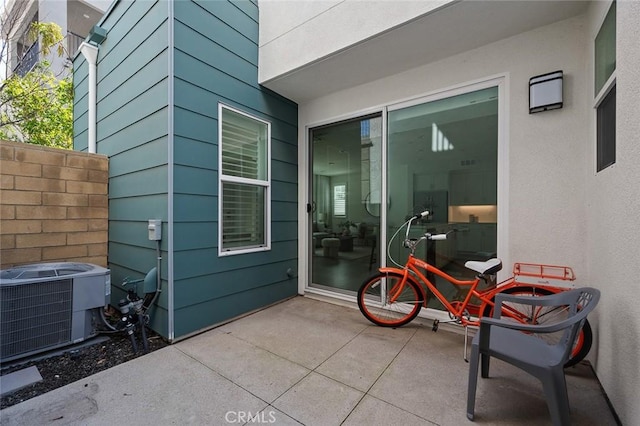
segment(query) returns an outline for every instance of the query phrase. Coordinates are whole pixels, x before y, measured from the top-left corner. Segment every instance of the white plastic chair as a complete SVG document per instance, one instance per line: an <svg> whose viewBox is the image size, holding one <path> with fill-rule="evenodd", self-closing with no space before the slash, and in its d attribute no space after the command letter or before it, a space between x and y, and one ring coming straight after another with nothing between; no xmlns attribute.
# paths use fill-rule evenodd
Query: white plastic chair
<svg viewBox="0 0 640 426"><path fill-rule="evenodd" d="M596 306L601 294L597 289L585 287L546 296L520 296L504 294L496 294L496 305L493 318L482 318L479 331L474 337L472 344L470 363L468 387L467 416L470 420L474 419L478 366L481 361L481 376L486 379L489 374L489 363L490 357L498 358L523 370L537 378L541 381L552 421L554 425L568 425L570 416L569 403L563 366L569 358L579 332L587 316ZM502 304L505 302L532 305L532 310L539 306L550 307L556 306L566 310L566 314L559 321L542 325L522 324L508 318L501 318ZM535 335L542 333L561 333L561 337L554 344Z"/></svg>

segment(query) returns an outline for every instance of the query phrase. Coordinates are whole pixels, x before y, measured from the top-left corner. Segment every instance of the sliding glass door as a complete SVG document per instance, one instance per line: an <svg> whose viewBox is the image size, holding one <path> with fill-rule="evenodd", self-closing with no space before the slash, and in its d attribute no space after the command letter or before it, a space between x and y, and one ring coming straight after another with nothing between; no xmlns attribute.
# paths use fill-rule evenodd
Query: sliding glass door
<svg viewBox="0 0 640 426"><path fill-rule="evenodd" d="M497 214L498 120L498 87L491 87L428 102L415 102L388 109L387 182L390 196L386 227L388 236L411 215L426 210L431 214L414 226L416 236L425 232L449 234L447 240L424 244L416 254L455 277L472 277L474 273L463 267L466 260L485 260L496 256ZM398 239L391 246L388 255L402 264L406 258L407 252ZM453 297L460 297L449 284L438 283L438 288Z"/></svg>
<svg viewBox="0 0 640 426"><path fill-rule="evenodd" d="M311 178L312 206L309 245L312 286L343 292L356 292L365 278L379 266L380 250L380 197L382 185L382 116L377 114L312 129L310 133L312 174Z"/></svg>
<svg viewBox="0 0 640 426"><path fill-rule="evenodd" d="M498 85L476 85L466 92L459 90L433 98L419 99L389 106L381 113L310 129L311 192L312 206L310 214L309 245L310 282L313 287L354 294L364 279L382 265L404 264L409 252L402 245L402 235L390 244L388 238L412 215L428 210L429 214L414 227L414 238L426 232L448 234L447 240L423 244L415 254L457 278L470 278L474 274L463 266L467 260L484 260L497 256L497 235L498 201L497 190L498 149ZM451 285L436 281L438 288L451 298L462 297Z"/></svg>

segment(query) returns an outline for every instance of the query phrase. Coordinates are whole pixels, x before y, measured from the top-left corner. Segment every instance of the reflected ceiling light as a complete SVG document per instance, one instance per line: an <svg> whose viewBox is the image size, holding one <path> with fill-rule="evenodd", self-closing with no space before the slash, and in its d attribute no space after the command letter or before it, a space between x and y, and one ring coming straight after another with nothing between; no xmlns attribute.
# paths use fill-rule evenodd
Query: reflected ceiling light
<svg viewBox="0 0 640 426"><path fill-rule="evenodd" d="M432 152L437 152L453 150L454 148L453 144L449 142L448 138L444 134L438 127L436 123L432 123L432 139L431 137L432 145Z"/></svg>

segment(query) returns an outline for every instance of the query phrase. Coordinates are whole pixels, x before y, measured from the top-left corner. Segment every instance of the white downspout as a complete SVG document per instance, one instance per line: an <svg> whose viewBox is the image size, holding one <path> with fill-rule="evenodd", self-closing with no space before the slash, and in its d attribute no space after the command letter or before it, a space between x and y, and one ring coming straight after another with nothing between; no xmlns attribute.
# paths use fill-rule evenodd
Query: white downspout
<svg viewBox="0 0 640 426"><path fill-rule="evenodd" d="M84 42L80 46L80 50L87 61L89 67L88 76L89 81L88 84L88 153L97 153L96 145L97 109L96 101L97 97L96 92L97 94L97 62L98 50L97 46Z"/></svg>

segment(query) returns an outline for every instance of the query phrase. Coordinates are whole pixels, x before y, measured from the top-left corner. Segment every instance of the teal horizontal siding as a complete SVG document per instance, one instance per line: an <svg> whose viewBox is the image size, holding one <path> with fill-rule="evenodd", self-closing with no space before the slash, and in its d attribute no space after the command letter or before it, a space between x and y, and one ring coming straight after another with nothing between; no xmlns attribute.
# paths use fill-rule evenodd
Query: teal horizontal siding
<svg viewBox="0 0 640 426"><path fill-rule="evenodd" d="M212 2L208 1L196 3L189 1L175 3L176 37L176 48L182 50L185 46L179 43L186 40L179 34L180 30L178 23L190 28L195 32L199 33L223 47L250 62L257 67L257 24L244 13L236 13L240 11L224 0ZM235 27L225 21L234 11L237 17L234 21ZM248 19L243 20L243 16Z"/></svg>
<svg viewBox="0 0 640 426"><path fill-rule="evenodd" d="M88 148L88 118L87 114L88 108L88 101L87 97L88 91L88 64L82 55L77 55L73 63L74 70L73 73L73 87L74 93L73 116L73 142L74 150L79 151L86 151Z"/></svg>
<svg viewBox="0 0 640 426"><path fill-rule="evenodd" d="M110 265L117 265L121 268L126 268L128 272L124 275L120 274L112 274L112 278L113 284L120 284L124 278L131 277L130 271L137 271L139 275L134 275L135 278L142 278L147 271L156 266L156 256L149 256L150 248L143 246L139 246L115 242L109 242L109 259ZM148 243L154 243L149 240ZM161 269L166 270L166 268Z"/></svg>
<svg viewBox="0 0 640 426"><path fill-rule="evenodd" d="M204 0L197 0L193 2L201 7L212 15L216 16L224 24L234 29L242 29L242 34L253 43L257 43L259 33L258 30L258 12L257 3L242 1L235 1L221 2L216 5L212 5L210 1Z"/></svg>
<svg viewBox="0 0 640 426"><path fill-rule="evenodd" d="M286 269L297 269L297 104L261 87L257 82L258 46L258 4L249 1L175 2L174 97L175 106L174 241L174 267L176 336L193 332L297 293L297 279L288 279ZM218 257L218 106L221 102L271 123L271 250Z"/></svg>
<svg viewBox="0 0 640 426"><path fill-rule="evenodd" d="M257 0L252 0L248 1L242 0L238 1L232 0L229 2L235 7L242 11L242 12L248 16L257 23L259 21L258 4Z"/></svg>
<svg viewBox="0 0 640 426"><path fill-rule="evenodd" d="M274 181L293 182L297 182L297 171L298 173L297 165L281 161L278 161L272 158L272 178Z"/></svg>
<svg viewBox="0 0 640 426"><path fill-rule="evenodd" d="M184 279L213 274L219 274L227 271L247 269L248 267L261 266L266 266L272 263L287 261L293 259L297 259L297 240L290 240L279 242L272 242L271 250L267 251L250 253L239 255L219 257L216 247L194 250L187 250L174 253L174 263L181 266L179 271L177 267L173 277L177 281Z"/></svg>
<svg viewBox="0 0 640 426"><path fill-rule="evenodd" d="M154 168L139 170L135 172L110 178L109 185L109 197L111 200L119 198L142 196L157 194L166 194L167 190L168 169L166 164Z"/></svg>
<svg viewBox="0 0 640 426"><path fill-rule="evenodd" d="M257 80L257 67L245 58L237 55L236 52L232 52L187 26L177 23L176 34L176 48L195 61L207 64L216 64L216 68L232 77L251 84Z"/></svg>
<svg viewBox="0 0 640 426"><path fill-rule="evenodd" d="M298 155L298 151L297 144L294 145L290 143L283 142L281 143L273 143L271 152L273 160L281 161L281 162L296 166L297 168ZM297 140L297 137L291 140Z"/></svg>
<svg viewBox="0 0 640 426"><path fill-rule="evenodd" d="M298 236L297 221L283 221L281 220L276 222L272 222L271 226L272 240L273 243L285 242L298 241ZM287 246L290 248L292 246Z"/></svg>
<svg viewBox="0 0 640 426"><path fill-rule="evenodd" d="M218 234L217 224L214 222L207 221L205 222L186 222L174 223L174 240L173 245L176 252L191 250L207 250L217 246Z"/></svg>
<svg viewBox="0 0 640 426"><path fill-rule="evenodd" d="M175 107L182 111L192 113L215 120L217 116L217 108L218 98L214 93L197 86L191 82L185 81L177 77L174 81L174 90L177 95L175 100L176 102ZM212 121L210 131L217 132L217 121ZM212 139L211 135L208 139Z"/></svg>
<svg viewBox="0 0 640 426"><path fill-rule="evenodd" d="M198 304L183 308L175 311L175 333L177 337L207 328L243 314L269 305L296 295L297 282L291 279L268 286L261 287L250 291L235 294L219 299L206 300Z"/></svg>
<svg viewBox="0 0 640 426"><path fill-rule="evenodd" d="M298 202L297 200L294 202L290 202L272 201L272 217L276 218L277 221L296 222L297 224L297 216Z"/></svg>
<svg viewBox="0 0 640 426"><path fill-rule="evenodd" d="M218 188L217 181L218 173L212 170L194 167L190 167L179 165L174 165L174 193L197 195L214 196L218 196Z"/></svg>
<svg viewBox="0 0 640 426"><path fill-rule="evenodd" d="M143 248L156 248L156 242L148 240L148 234L147 230L148 222L147 220L130 221L120 220L112 224L109 229L109 238L110 242L130 245ZM168 231L168 223L163 220L162 227L162 234L165 235ZM161 242L161 246L162 250L165 250L167 245L167 240L165 237ZM153 263L155 260L146 259ZM140 270L145 270L144 268Z"/></svg>
<svg viewBox="0 0 640 426"><path fill-rule="evenodd" d="M167 127L168 117L167 108L165 107L143 118L139 119L131 124L106 137L102 137L99 142L100 146L99 152L111 156L120 153L132 150L136 147L141 147L148 143L152 143L146 148L155 152L148 152L140 151L136 152L134 158L128 161L137 161L147 155L153 156L159 153L165 155L165 164L167 161L168 150L155 151L156 145L153 143L159 139L167 137L168 125ZM118 164L110 164L110 170L115 167L117 171ZM97 129L100 131L100 124Z"/></svg>
<svg viewBox="0 0 640 426"><path fill-rule="evenodd" d="M114 282L112 301L125 295L120 282L125 277L142 278L155 264L155 243L147 239L147 219L156 218L163 220L162 261L163 286L167 285L168 214L169 190L173 203L173 275L175 302L175 336L179 337L296 294L298 278L287 278L286 270L297 268L297 105L257 84L258 46L258 7L255 1L149 1L118 1L100 25L109 33L100 48L98 60L98 151L110 156L109 221L109 264ZM271 250L232 256L218 257L218 103L230 105L272 123ZM76 60L74 143L86 149L87 67L83 60ZM151 320L152 328L167 337L167 291L163 291ZM174 10L173 40L169 41L169 8ZM173 135L169 135L169 105L173 105ZM174 75L169 75L171 55ZM170 148L174 164L168 165ZM168 180L171 167L173 179L170 186ZM173 99L169 99L171 82Z"/></svg>
<svg viewBox="0 0 640 426"><path fill-rule="evenodd" d="M214 143L217 137L217 120L210 117L192 112L176 106L174 109L174 133L176 135L205 142ZM176 146L174 150L178 150Z"/></svg>
<svg viewBox="0 0 640 426"><path fill-rule="evenodd" d="M160 26L166 24L168 17L167 3L155 1L141 1L127 2L119 1L114 10L124 12L120 17L112 12L101 26L107 30L107 37L101 45L101 54L98 59L100 69L98 74L99 82L105 77L111 74L121 63L134 54L144 55L146 53L138 48L148 40ZM157 44L161 47L168 47L168 33L164 31L164 39L158 40ZM148 62L148 58L144 63Z"/></svg>
<svg viewBox="0 0 640 426"><path fill-rule="evenodd" d="M297 110L291 107L289 100L277 103L283 110L273 115L274 111L269 107L267 114L261 112L259 108L252 107L218 94L216 90L219 84L209 80L203 68L204 75L192 76L198 80L185 81L181 78L175 78L176 133L176 134L189 137L188 131L199 131L199 137L189 136L196 139L207 141L217 140L217 112L218 104L222 103L239 108L249 114L255 115L272 123L272 140L291 145L297 150ZM256 93L259 99L261 87L242 83L244 90ZM201 121L201 129L189 126L189 113L194 114L193 120ZM263 102L265 107L269 102ZM237 93L239 99L241 93ZM208 123L208 119L214 120ZM177 59L177 63L181 61Z"/></svg>
<svg viewBox="0 0 640 426"><path fill-rule="evenodd" d="M109 199L109 222L123 220L129 221L134 220L146 220L150 218L160 219L167 221L167 198L166 194L156 194L134 197Z"/></svg>
<svg viewBox="0 0 640 426"><path fill-rule="evenodd" d="M222 298L237 293L241 293L265 286L269 286L287 279L287 269L296 267L295 263L290 260L275 262L265 265L249 266L245 269L233 270L217 274L213 277L209 276L202 276L180 281L182 290L191 289L197 289L197 291L183 291L176 293L175 304L177 309L200 303L202 300Z"/></svg>
<svg viewBox="0 0 640 426"><path fill-rule="evenodd" d="M179 165L187 165L203 169L217 170L218 158L218 147L212 142L205 142L176 135L174 138L174 164Z"/></svg>
<svg viewBox="0 0 640 426"><path fill-rule="evenodd" d="M168 164L167 163L167 136L165 135L157 139L146 142L141 145L132 145L130 149L123 151L112 153L110 159L109 170L111 178L133 173L140 170L144 170Z"/></svg>
<svg viewBox="0 0 640 426"><path fill-rule="evenodd" d="M179 194L174 192L174 217L177 222L197 221L210 220L213 218L217 217L217 197L212 196L185 194ZM217 187L217 183L213 183L211 184Z"/></svg>
<svg viewBox="0 0 640 426"><path fill-rule="evenodd" d="M280 202L284 202L297 203L298 198L297 189L297 184L294 182L288 182L278 181L272 180L271 184L272 188L272 203Z"/></svg>
<svg viewBox="0 0 640 426"><path fill-rule="evenodd" d="M99 85L100 89L98 95L99 103L101 110L101 118L108 116L118 109L120 105L129 103L138 96L151 88L161 81L167 79L168 55L166 48L156 54L150 61L146 62L136 55L135 59L140 62L136 64L132 64L122 63L125 68L133 67L138 70L135 74L125 76L116 70L102 80Z"/></svg>
<svg viewBox="0 0 640 426"><path fill-rule="evenodd" d="M126 104L121 105L115 112L104 118L98 117L98 140L105 138L128 126L133 124L162 109L167 105L168 94L167 80L163 80L155 85ZM165 135L167 131L167 123L164 124Z"/></svg>

